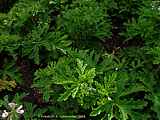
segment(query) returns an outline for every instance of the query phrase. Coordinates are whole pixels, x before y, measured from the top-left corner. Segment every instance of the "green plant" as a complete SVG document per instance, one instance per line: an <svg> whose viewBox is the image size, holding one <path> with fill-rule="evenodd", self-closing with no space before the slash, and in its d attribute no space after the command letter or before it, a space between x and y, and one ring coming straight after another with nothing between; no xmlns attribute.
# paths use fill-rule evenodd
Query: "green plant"
<svg viewBox="0 0 160 120"><path fill-rule="evenodd" d="M81 117L85 117L85 119L104 120L160 120L160 93L159 89L160 85L159 79L160 65L160 34L159 25L160 17L160 2L151 0L48 0L17 0L13 2L9 0L2 0L0 3L0 90L0 114L9 119L14 116L16 120L20 117L17 113L17 110L22 111L21 107L15 105L9 108L8 103L10 101L19 105L23 104L24 114L21 114L21 119L30 120L44 119L47 115L50 119L77 119Z"/></svg>
<svg viewBox="0 0 160 120"><path fill-rule="evenodd" d="M24 110L22 109L23 107L21 104L18 108L17 105L17 104L13 102L9 103L8 101L8 97L7 95L4 99L4 102L1 102L6 106L7 110L3 110L2 116L1 114L2 119L11 120L13 119L18 120L19 119L20 115L24 113Z"/></svg>
<svg viewBox="0 0 160 120"><path fill-rule="evenodd" d="M88 42L85 40L91 39L94 37L101 39L105 37L109 37L111 34L110 29L111 31L111 26L108 18L107 17L107 13L104 7L105 6L103 6L94 0L90 1L82 0L75 0L71 6L66 7L66 10L62 12L62 17L61 15L58 24L61 24L62 28L67 33L68 33L73 40L78 40L78 43ZM69 9L67 8L69 7Z"/></svg>

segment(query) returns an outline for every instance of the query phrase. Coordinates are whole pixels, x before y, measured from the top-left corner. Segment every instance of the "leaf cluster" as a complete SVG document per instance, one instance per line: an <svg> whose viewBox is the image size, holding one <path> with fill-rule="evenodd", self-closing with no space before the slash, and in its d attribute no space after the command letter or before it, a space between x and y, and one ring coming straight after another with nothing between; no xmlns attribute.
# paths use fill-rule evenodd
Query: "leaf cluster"
<svg viewBox="0 0 160 120"><path fill-rule="evenodd" d="M1 96L0 101L0 109L7 109L6 105L10 101L15 102L18 104L23 104L26 112L21 116L26 120L32 119L34 120L42 118L49 115L63 119L64 116L71 117L67 119L78 119L77 115L85 115L86 119L105 120L156 120L160 119L160 92L159 88L160 56L160 23L160 2L149 0L48 0L17 0L12 7L8 5L10 9L6 8L6 12L0 11L0 92Z"/></svg>

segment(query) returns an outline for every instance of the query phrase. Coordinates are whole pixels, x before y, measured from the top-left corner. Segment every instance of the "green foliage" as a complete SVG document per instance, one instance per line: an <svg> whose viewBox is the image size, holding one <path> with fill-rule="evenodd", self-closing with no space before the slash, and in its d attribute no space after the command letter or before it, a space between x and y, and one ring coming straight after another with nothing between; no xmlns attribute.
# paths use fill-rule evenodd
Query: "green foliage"
<svg viewBox="0 0 160 120"><path fill-rule="evenodd" d="M48 93L51 91L49 91L52 84L57 84L64 85L64 87L66 90L66 91L58 100L60 101L67 100L69 96L72 96L73 98L77 97L81 99L85 96L89 95L89 93L92 88L93 79L95 75L95 68L89 68L87 70L87 64L83 64L83 61L77 58L76 60L71 60L72 58L61 58L54 66L53 63L45 69L43 70L38 71L35 75L37 76L36 79L37 83L33 86L43 88L42 90L48 92ZM48 83L48 85L44 87L45 86L40 86L44 84L42 83ZM49 100L48 99L47 95L48 97L47 93L43 96L47 97L45 100ZM77 65L74 64L77 62ZM73 65L69 65L72 64L73 62ZM65 59L65 61L63 60ZM49 76L49 80L48 78Z"/></svg>
<svg viewBox="0 0 160 120"><path fill-rule="evenodd" d="M153 109L156 111L158 119L160 119L159 108L160 110L160 96L159 95L155 95L153 99L154 105L153 104Z"/></svg>
<svg viewBox="0 0 160 120"><path fill-rule="evenodd" d="M129 95L134 94L140 92L147 92L148 90L143 84L140 77L134 73L130 73L118 71L113 71L113 69L109 69L112 65L113 62L114 64L114 60L112 57L112 63L111 61L109 65L107 64L102 64L106 66L103 67L108 67L108 69L103 71L99 75L98 69L94 68L88 66L90 62L88 60L88 64L84 64L80 59L75 58L73 59L64 57L66 58L61 58L57 63L53 64L52 64L43 70L40 70L36 72L37 80L34 86L39 88L43 91L47 90L47 91L51 90L51 85L54 84L59 84L64 86L65 92L57 99L61 101L65 100L64 101L68 100L71 96L72 98L76 98L82 106L84 106L88 108L93 104L94 105L98 104L98 107L92 110L91 116L95 116L103 112L106 112L106 117L108 112L109 114L108 119L113 117L120 118L127 120L130 116L134 119L140 119L142 116L134 111L136 109L143 109L147 102L138 100L134 100L131 97L129 102L127 102L127 100ZM92 51L90 55L86 54L86 59L89 59L91 55L93 59ZM87 97L89 101L91 103L87 105L83 100L87 99ZM94 66L99 67L98 59L96 64L91 64ZM93 100L89 100L92 96L96 96L98 97ZM50 84L50 88L47 86L43 86L44 83ZM101 76L105 75L105 77L104 78ZM82 57L83 59L83 55L79 55ZM45 94L44 96L50 96ZM106 63L110 61L105 61ZM104 61L100 62L104 63ZM82 53L85 54L85 52ZM79 54L81 53L80 51ZM76 64L77 61L77 66ZM136 75L137 77L134 76Z"/></svg>
<svg viewBox="0 0 160 120"><path fill-rule="evenodd" d="M1 44L0 52L4 51L3 50L11 53L12 54L17 54L13 51L15 50L19 47L20 41L21 40L20 36L16 35L3 34L1 35L0 36L0 46Z"/></svg>
<svg viewBox="0 0 160 120"><path fill-rule="evenodd" d="M92 113L90 114L93 116L95 116L101 113L102 112L106 112L106 114L103 119L107 119L107 116L109 120L113 118L121 119L124 120L128 120L128 118L136 119L140 120L142 118L141 114L133 110L136 110L143 109L144 106L146 106L146 102L144 101L137 100L133 100L133 98L128 98L127 96L134 93L141 91L147 91L145 87L143 84L137 83L136 84L134 83L128 84L129 82L129 76L124 72L116 72L110 75L106 75L104 79L104 83L102 84L97 83L96 88L97 91L98 89L98 93L101 94L97 104L98 104L98 107L93 109ZM134 86L132 85L134 84ZM128 83L127 82L128 80Z"/></svg>
<svg viewBox="0 0 160 120"><path fill-rule="evenodd" d="M158 24L159 18L159 14L160 14L159 10L157 10L156 6L152 4L154 2L150 1L143 2L145 3L145 6L141 7L140 11L140 15L139 15L138 19L135 20L135 19L129 23L128 23L127 27L127 31L126 35L127 35L132 38L136 37L134 36L139 36L145 40L145 44L153 45L157 45L157 38L158 40L160 36L159 35L159 22Z"/></svg>
<svg viewBox="0 0 160 120"><path fill-rule="evenodd" d="M111 26L109 21L107 18L107 13L104 7L104 6L101 5L94 0L90 1L92 0L85 1L87 0L75 0L72 5L66 8L66 9L62 14L62 18L60 15L60 23L64 30L65 31L68 33L73 40L80 40L80 42L85 40L87 39L91 39L92 37L96 37L101 39L105 37L109 37L111 34L110 29L111 31Z"/></svg>
<svg viewBox="0 0 160 120"><path fill-rule="evenodd" d="M14 62L12 61L10 62L9 60L5 60L3 64L4 64L2 68L1 70L0 68L0 79L1 77L0 82L0 91L7 89L7 90L12 91L12 88L15 88L17 85L17 83L21 83L22 82L21 80L21 76L17 68L16 67Z"/></svg>
<svg viewBox="0 0 160 120"><path fill-rule="evenodd" d="M71 80L71 76L70 75L67 79L67 75L69 74L64 75L64 77L59 74L59 75L57 74L57 78L55 75L55 80L58 80L54 82L57 84L61 84L65 86L66 92L62 95L61 96L59 99L60 101L65 100L63 101L67 100L70 95L74 98L77 97L81 99L83 99L84 96L88 96L90 92L91 89L92 91L92 87L93 79L95 76L95 68L91 68L87 70L87 68L86 70L87 64L83 64L83 61L82 61L78 59L77 60L77 65L76 69L72 68L73 71L71 71L71 68L69 68L66 66L67 69L64 69L64 70L72 72L72 74L74 75ZM74 69L76 72L77 73L73 73ZM58 69L57 71L56 69L57 73L58 73L59 73ZM77 76L76 78L76 74L78 74ZM69 86L71 87L68 87Z"/></svg>
<svg viewBox="0 0 160 120"><path fill-rule="evenodd" d="M55 51L59 50L63 53L65 53L65 51L67 48L71 43L68 39L67 41L67 35L63 34L63 33L58 31L52 32L48 32L49 28L49 24L46 22L45 24L41 25L42 24L38 25L35 29L33 29L31 33L29 33L25 40L23 45L22 48L22 53L24 56L28 55L30 59L34 59L35 63L38 64L40 63L40 57L39 59L40 52L41 50L50 52L54 53Z"/></svg>
<svg viewBox="0 0 160 120"><path fill-rule="evenodd" d="M24 106L24 114L21 116L26 120L35 120L49 116L53 119L77 119L82 115L85 119L104 120L160 120L160 84L159 80L160 66L160 28L160 2L149 0L71 0L17 0L12 6L8 0L3 0L0 4L0 95L0 118L3 110L8 109L8 103L11 101Z"/></svg>
<svg viewBox="0 0 160 120"><path fill-rule="evenodd" d="M160 58L159 60L160 54L160 47L153 47L155 48L151 48L147 49L147 53L153 56L152 57L153 64L159 64L160 62Z"/></svg>
<svg viewBox="0 0 160 120"><path fill-rule="evenodd" d="M27 0L21 0L15 4L13 8L12 8L8 14L9 18L10 19L5 21L8 23L10 23L10 27L16 32L19 32L21 27L22 27L29 17L34 16L38 13L42 11L42 9L44 9L43 11L45 11L45 7L46 3L42 0L38 1L32 0L25 1Z"/></svg>
<svg viewBox="0 0 160 120"><path fill-rule="evenodd" d="M1 70L0 68L0 77L3 79L7 78L12 80L16 80L16 82L21 83L21 73L20 75L19 71L16 66L14 62L12 61L10 62L9 60L7 61L8 60L4 61L4 65L3 66Z"/></svg>

